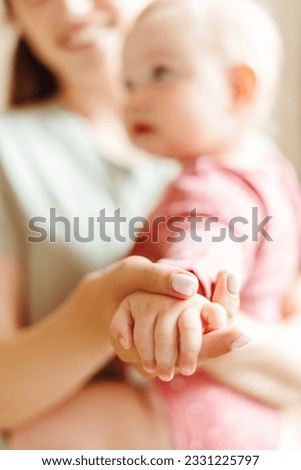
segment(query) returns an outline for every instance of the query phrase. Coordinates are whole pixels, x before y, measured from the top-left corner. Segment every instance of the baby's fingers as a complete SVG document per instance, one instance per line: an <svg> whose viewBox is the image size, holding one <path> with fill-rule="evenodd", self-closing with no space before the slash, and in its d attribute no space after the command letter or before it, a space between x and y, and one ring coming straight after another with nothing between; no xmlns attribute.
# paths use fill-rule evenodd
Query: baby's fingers
<svg viewBox="0 0 301 470"><path fill-rule="evenodd" d="M177 318L170 311L168 315L164 315L158 318L155 329L155 355L157 367L157 373L160 379L164 381L169 381L173 378L175 370L175 366L178 354L178 339Z"/></svg>
<svg viewBox="0 0 301 470"><path fill-rule="evenodd" d="M207 333L216 329L223 328L227 326L227 313L223 306L219 304L209 302L204 304L201 314L204 326L203 333Z"/></svg>
<svg viewBox="0 0 301 470"><path fill-rule="evenodd" d="M156 371L155 351L154 344L154 331L156 319L156 315L151 312L145 312L145 316L136 318L135 322L134 331L134 340L136 348L142 363L142 365L146 373L150 374L154 374Z"/></svg>
<svg viewBox="0 0 301 470"><path fill-rule="evenodd" d="M193 308L189 308L182 313L178 320L178 325L180 337L180 351L179 370L184 375L191 375L195 372L202 343L202 323L199 309Z"/></svg>
<svg viewBox="0 0 301 470"><path fill-rule="evenodd" d="M132 316L128 306L126 302L122 302L113 317L110 326L110 330L112 335L121 345L126 351L132 348L134 344L133 339L133 328L134 324Z"/></svg>

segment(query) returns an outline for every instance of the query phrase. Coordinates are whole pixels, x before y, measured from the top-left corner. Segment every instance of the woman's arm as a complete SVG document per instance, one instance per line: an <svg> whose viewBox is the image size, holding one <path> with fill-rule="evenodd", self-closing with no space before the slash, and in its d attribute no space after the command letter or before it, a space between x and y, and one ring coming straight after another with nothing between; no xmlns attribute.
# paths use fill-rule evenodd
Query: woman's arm
<svg viewBox="0 0 301 470"><path fill-rule="evenodd" d="M37 324L16 331L0 342L0 368L1 372L0 395L0 431L13 428L64 399L74 392L98 369L103 367L114 355L109 332L109 325L113 314L124 297L137 290L166 294L186 299L188 295L178 293L186 289L191 277L191 294L197 291L197 281L193 276L178 268L156 265L143 258L133 257L117 263L106 270L85 276L82 281L65 303ZM10 306L5 296L1 296L1 315L5 315L7 307L10 313L17 313L19 302L13 303L12 296ZM2 274L1 281L9 289L13 278ZM20 286L19 295L23 290Z"/></svg>
<svg viewBox="0 0 301 470"><path fill-rule="evenodd" d="M23 284L23 274L20 265L12 255L1 256L0 267L0 340L8 337L14 334L15 330L23 324L24 319L22 313L22 306L24 303L22 288Z"/></svg>
<svg viewBox="0 0 301 470"><path fill-rule="evenodd" d="M86 276L65 303L37 324L16 332L14 336L0 343L0 367L1 373L0 396L0 431L10 430L55 405L72 394L98 369L104 366L114 355L109 329L111 319L121 300L134 291L141 290L152 293L170 295L180 299L185 299L196 293L198 286L196 278L185 271L176 267L151 263L142 257L130 257L101 272L97 272ZM207 358L228 352L234 340L240 337L241 331L237 328L232 327L219 332L218 337L210 337L204 342L203 356Z"/></svg>

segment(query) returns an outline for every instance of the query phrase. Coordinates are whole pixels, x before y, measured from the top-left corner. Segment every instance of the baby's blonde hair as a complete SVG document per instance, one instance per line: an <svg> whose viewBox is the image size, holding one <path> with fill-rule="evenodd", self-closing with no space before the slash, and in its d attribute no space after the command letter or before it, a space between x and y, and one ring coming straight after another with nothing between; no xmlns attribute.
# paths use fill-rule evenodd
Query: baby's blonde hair
<svg viewBox="0 0 301 470"><path fill-rule="evenodd" d="M166 14L172 22L173 14L181 13L183 24L193 28L197 27L197 33L196 37L200 42L200 48L210 54L214 54L224 65L226 71L240 65L247 65L254 71L257 80L256 93L254 103L256 118L265 121L273 103L279 80L282 51L282 40L277 26L267 11L252 0L160 0L151 4L138 18L138 22L157 12L161 14Z"/></svg>

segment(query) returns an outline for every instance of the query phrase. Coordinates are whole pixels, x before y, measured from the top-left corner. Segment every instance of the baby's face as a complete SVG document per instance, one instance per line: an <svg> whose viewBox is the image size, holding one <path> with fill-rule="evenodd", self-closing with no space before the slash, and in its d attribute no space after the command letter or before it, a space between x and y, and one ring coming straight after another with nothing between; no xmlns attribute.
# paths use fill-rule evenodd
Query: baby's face
<svg viewBox="0 0 301 470"><path fill-rule="evenodd" d="M185 26L176 14L171 18L164 14L148 16L144 19L140 20L126 42L124 53L124 74L128 95L126 111L126 125L129 134L135 144L152 153L169 156L181 160L205 154L213 154L221 149L224 144L224 123L230 113L231 103L230 88L227 82L228 77L218 59L212 54L202 52L199 41L189 26Z"/></svg>

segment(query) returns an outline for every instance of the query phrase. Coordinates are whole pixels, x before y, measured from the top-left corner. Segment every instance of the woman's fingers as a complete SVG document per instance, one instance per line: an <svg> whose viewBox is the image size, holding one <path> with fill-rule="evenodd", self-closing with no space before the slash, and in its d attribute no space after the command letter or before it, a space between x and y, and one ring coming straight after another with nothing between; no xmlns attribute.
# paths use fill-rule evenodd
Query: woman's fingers
<svg viewBox="0 0 301 470"><path fill-rule="evenodd" d="M125 297L135 291L140 290L151 293L167 295L181 299L189 298L197 292L199 286L198 279L192 274L182 269L172 266L159 263L151 263L148 259L138 256L131 256L114 265L112 272L114 277L113 281L119 286L119 292L116 294L120 296L120 301Z"/></svg>
<svg viewBox="0 0 301 470"><path fill-rule="evenodd" d="M250 339L240 328L231 323L235 317L236 317L239 311L240 301L239 297L240 279L238 275L234 273L221 272L218 276L216 287L213 296L212 301L222 305L227 312L228 326L223 328L219 328L204 335L201 351L199 357L199 362L225 354L233 350L244 346L249 343ZM219 320L224 321L217 314L216 318L212 317L214 322ZM211 307L205 307L210 309Z"/></svg>
<svg viewBox="0 0 301 470"><path fill-rule="evenodd" d="M198 358L199 363L209 359L214 358L227 353L233 350L244 346L249 343L250 339L237 327L231 326L221 329L215 330L203 336L202 348Z"/></svg>
<svg viewBox="0 0 301 470"><path fill-rule="evenodd" d="M239 296L240 284L240 277L235 273L220 272L218 276L217 282L212 299L212 301L221 304L225 309L227 313L228 320L232 321L237 314L239 310L240 302Z"/></svg>

